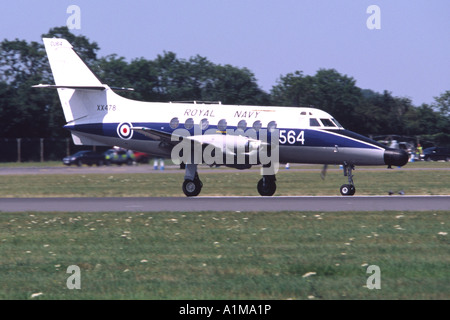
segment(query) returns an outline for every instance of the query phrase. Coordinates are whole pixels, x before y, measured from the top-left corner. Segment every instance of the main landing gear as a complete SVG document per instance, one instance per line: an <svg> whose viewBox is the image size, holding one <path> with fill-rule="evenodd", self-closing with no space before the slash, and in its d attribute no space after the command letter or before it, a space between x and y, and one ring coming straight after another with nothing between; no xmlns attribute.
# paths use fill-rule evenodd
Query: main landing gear
<svg viewBox="0 0 450 320"><path fill-rule="evenodd" d="M340 191L341 195L346 196L352 196L354 195L356 190L354 185L353 180L352 170L354 170L354 165L350 165L346 163L344 163L343 168L344 172L344 176L347 176L349 184L344 184L340 187Z"/></svg>
<svg viewBox="0 0 450 320"><path fill-rule="evenodd" d="M271 196L275 193L276 189L276 179L275 172L276 174L275 168L270 164L265 164L267 165L263 165L261 170L262 177L259 181L257 185L257 189L259 194L262 196Z"/></svg>
<svg viewBox="0 0 450 320"><path fill-rule="evenodd" d="M185 179L182 186L182 189L184 193L187 197L191 197L198 196L200 193L203 186L203 184L199 178L197 171L197 164L186 164L185 169Z"/></svg>
<svg viewBox="0 0 450 320"><path fill-rule="evenodd" d="M182 189L184 194L188 197L194 197L199 195L203 186L203 184L199 178L197 171L197 164L185 164L185 174L184 181L182 185ZM268 174L270 175L264 175L259 181L257 185L257 190L261 196L271 196L275 193L276 189L276 179L275 175Z"/></svg>
<svg viewBox="0 0 450 320"><path fill-rule="evenodd" d="M275 175L263 175L263 178L260 179L257 185L257 189L260 195L263 196L271 196L275 193L276 189L276 182L275 184L276 179Z"/></svg>

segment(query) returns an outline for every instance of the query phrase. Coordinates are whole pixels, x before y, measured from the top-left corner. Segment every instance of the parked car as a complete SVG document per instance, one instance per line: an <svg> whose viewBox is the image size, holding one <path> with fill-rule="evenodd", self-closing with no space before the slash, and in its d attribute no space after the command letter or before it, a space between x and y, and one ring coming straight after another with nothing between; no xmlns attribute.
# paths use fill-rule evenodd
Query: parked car
<svg viewBox="0 0 450 320"><path fill-rule="evenodd" d="M93 151L89 151L85 150L86 151L80 151L70 156L63 158L63 164L69 166L73 164L74 165L81 166L84 164L91 166L95 164L95 165L100 166L104 165L105 161L104 155Z"/></svg>
<svg viewBox="0 0 450 320"><path fill-rule="evenodd" d="M435 147L431 147L423 150L423 154L421 156L423 160L428 161L432 160L435 161L441 160L450 161L450 148Z"/></svg>
<svg viewBox="0 0 450 320"><path fill-rule="evenodd" d="M123 164L132 165L135 160L134 154L132 151L128 151L124 149L110 149L105 152L104 151L104 156L106 165L116 164L120 166L121 165Z"/></svg>
<svg viewBox="0 0 450 320"><path fill-rule="evenodd" d="M150 159L150 155L146 153L140 152L134 152L135 160L138 163L148 164Z"/></svg>

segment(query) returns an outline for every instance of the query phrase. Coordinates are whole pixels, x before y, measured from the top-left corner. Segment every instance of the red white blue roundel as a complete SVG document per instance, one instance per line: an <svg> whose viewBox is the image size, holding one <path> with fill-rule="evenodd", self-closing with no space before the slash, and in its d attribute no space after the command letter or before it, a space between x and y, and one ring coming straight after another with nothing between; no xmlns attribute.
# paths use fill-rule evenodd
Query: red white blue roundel
<svg viewBox="0 0 450 320"><path fill-rule="evenodd" d="M117 128L117 132L120 138L126 140L132 139L131 138L133 134L133 130L131 130L131 124L129 123L120 123Z"/></svg>

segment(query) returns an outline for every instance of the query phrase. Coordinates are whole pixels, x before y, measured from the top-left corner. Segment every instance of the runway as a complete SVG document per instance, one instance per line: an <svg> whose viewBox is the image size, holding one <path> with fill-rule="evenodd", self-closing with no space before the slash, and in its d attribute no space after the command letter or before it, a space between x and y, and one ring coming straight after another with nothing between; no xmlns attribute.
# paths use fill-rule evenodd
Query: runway
<svg viewBox="0 0 450 320"><path fill-rule="evenodd" d="M0 198L0 212L108 212L113 211L136 212L151 212L162 211L185 212L220 211L249 211L266 212L295 211L299 212L306 211L334 212L363 211L420 211L441 210L450 211L450 196L355 196L351 197L333 196L265 197L200 197L193 198L178 197L116 198Z"/></svg>

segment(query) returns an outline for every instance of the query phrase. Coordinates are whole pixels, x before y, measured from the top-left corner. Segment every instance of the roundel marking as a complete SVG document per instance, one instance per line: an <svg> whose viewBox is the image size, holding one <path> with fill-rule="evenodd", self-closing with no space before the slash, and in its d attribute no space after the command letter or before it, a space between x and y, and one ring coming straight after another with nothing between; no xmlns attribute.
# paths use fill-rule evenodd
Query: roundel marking
<svg viewBox="0 0 450 320"><path fill-rule="evenodd" d="M130 123L124 122L125 123L120 123L117 128L117 133L121 139L128 140L132 138L133 134L133 130L131 130L131 126L132 127Z"/></svg>

